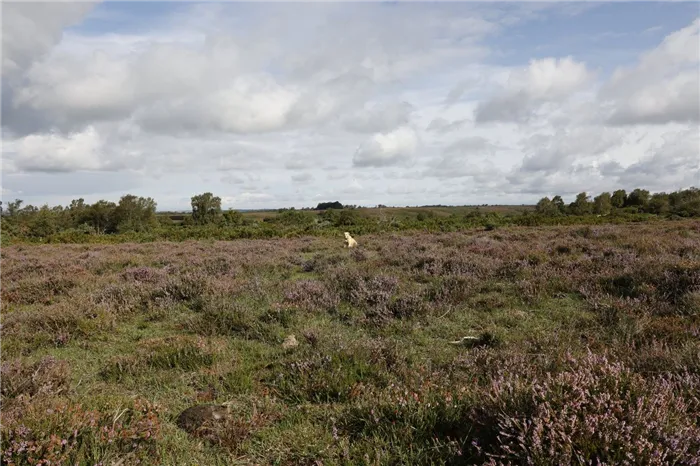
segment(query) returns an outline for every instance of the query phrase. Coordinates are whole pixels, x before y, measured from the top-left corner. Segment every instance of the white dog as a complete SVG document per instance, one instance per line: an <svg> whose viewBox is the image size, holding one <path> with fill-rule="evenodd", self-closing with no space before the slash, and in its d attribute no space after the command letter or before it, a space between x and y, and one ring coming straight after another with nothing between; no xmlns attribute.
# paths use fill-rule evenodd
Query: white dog
<svg viewBox="0 0 700 466"><path fill-rule="evenodd" d="M351 248L356 247L358 244L354 238L348 233L350 232L345 232L344 235L345 235L345 239L346 247Z"/></svg>

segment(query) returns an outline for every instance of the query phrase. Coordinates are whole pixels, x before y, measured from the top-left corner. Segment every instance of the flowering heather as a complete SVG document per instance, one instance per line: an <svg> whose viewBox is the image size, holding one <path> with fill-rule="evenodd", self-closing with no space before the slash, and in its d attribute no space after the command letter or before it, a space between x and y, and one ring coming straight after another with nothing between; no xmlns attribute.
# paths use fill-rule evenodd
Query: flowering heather
<svg viewBox="0 0 700 466"><path fill-rule="evenodd" d="M700 439L700 221L685 220L637 224L496 228L444 233L356 234L360 247L348 251L341 236L222 241L160 242L112 245L15 245L2 248L1 342L2 464L163 464L566 464L698 464ZM183 431L175 421L184 409L204 403L226 406L233 417L202 437ZM299 344L283 346L292 336Z"/></svg>
<svg viewBox="0 0 700 466"><path fill-rule="evenodd" d="M601 462L607 464L700 464L700 427L697 423L700 405L700 377L691 375L663 375L646 379L618 363L610 362L606 357L589 354L579 361L572 360L570 369L557 374L548 374L541 379L527 380L514 372L495 379L490 394L494 407L479 408L486 411L498 409L502 414L498 415L498 448L489 456L529 464L561 464Z"/></svg>
<svg viewBox="0 0 700 466"><path fill-rule="evenodd" d="M309 310L319 310L332 311L338 305L339 301L338 297L334 294L321 282L314 280L298 280L290 283L284 293L284 300L289 303L296 305Z"/></svg>
<svg viewBox="0 0 700 466"><path fill-rule="evenodd" d="M23 395L30 396L53 395L61 392L68 387L69 373L68 364L64 361L60 361L51 356L47 356L32 364L23 364L17 360L10 362L3 362L0 371L0 375L2 379L2 394L3 402Z"/></svg>
<svg viewBox="0 0 700 466"><path fill-rule="evenodd" d="M99 464L112 458L121 458L131 464L155 464L158 460L157 442L161 432L161 424L158 407L137 398L125 407L119 407L110 413L90 410L79 404L42 402L28 404L20 409L3 413L2 461L8 465L37 464Z"/></svg>

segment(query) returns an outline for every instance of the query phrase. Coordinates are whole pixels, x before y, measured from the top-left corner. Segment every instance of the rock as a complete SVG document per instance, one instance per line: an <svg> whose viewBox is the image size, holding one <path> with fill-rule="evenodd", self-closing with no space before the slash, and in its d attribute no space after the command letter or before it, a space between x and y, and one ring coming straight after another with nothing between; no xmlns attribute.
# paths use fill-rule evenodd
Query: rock
<svg viewBox="0 0 700 466"><path fill-rule="evenodd" d="M218 424L224 422L228 416L228 411L226 407L221 405L197 405L186 409L179 415L176 421L177 426L191 434L196 434L200 433L203 427L213 427Z"/></svg>
<svg viewBox="0 0 700 466"><path fill-rule="evenodd" d="M289 335L284 341L281 346L285 349L295 348L299 344L294 335Z"/></svg>

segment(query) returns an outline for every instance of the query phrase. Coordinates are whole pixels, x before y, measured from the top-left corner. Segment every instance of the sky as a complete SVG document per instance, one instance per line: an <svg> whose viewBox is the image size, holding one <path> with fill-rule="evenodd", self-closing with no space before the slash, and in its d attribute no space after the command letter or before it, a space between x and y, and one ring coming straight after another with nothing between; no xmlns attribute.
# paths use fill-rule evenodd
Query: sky
<svg viewBox="0 0 700 466"><path fill-rule="evenodd" d="M125 193L155 198L159 210L188 210L192 196L209 191L222 198L222 207L245 209L313 206L325 200L360 205L415 205L532 204L544 196L562 195L567 201L583 190L593 195L620 188L668 192L700 185L700 3L696 2L517 2L344 2L277 3L251 2L192 3L179 2L2 2L2 200L38 205L68 205L72 199L117 201Z"/></svg>

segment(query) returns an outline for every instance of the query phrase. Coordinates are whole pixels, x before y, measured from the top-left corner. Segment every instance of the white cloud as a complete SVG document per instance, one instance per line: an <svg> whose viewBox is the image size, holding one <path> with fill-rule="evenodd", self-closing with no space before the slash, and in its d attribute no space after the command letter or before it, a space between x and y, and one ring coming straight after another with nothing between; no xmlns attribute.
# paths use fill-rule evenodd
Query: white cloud
<svg viewBox="0 0 700 466"><path fill-rule="evenodd" d="M378 133L360 146L355 153L353 160L353 165L359 167L383 167L410 163L417 150L418 144L418 139L414 130L409 127L402 127L387 133Z"/></svg>
<svg viewBox="0 0 700 466"><path fill-rule="evenodd" d="M312 174L308 173L298 173L300 174L295 174L291 176L292 181L296 183L309 183L307 182L313 181L314 178Z"/></svg>
<svg viewBox="0 0 700 466"><path fill-rule="evenodd" d="M622 67L617 69L608 83L601 89L600 98L610 110L609 123L620 125L628 125L649 123L658 124L673 122L700 123L700 19L696 19L692 24L667 36L659 46L641 56L637 65L631 68Z"/></svg>
<svg viewBox="0 0 700 466"><path fill-rule="evenodd" d="M579 161L583 158L597 158L616 146L623 143L623 133L615 130L602 127L578 127L558 130L556 133L548 135L542 134L536 134L522 141L522 147L525 154L521 168L523 172L538 172L553 173L570 167L574 161Z"/></svg>
<svg viewBox="0 0 700 466"><path fill-rule="evenodd" d="M442 134L451 132L459 129L465 125L469 121L466 119L457 120L453 121L449 121L442 117L438 117L433 119L427 127L426 130L431 132L442 133Z"/></svg>
<svg viewBox="0 0 700 466"><path fill-rule="evenodd" d="M538 110L542 104L566 99L573 93L581 89L593 80L593 75L587 68L585 64L576 61L569 56L561 59L549 58L538 60L531 60L528 67L524 69L517 69L511 72L503 88L489 99L479 104L475 113L476 121L481 123L495 121L518 122L525 122L532 118L532 114Z"/></svg>
<svg viewBox="0 0 700 466"><path fill-rule="evenodd" d="M625 167L613 160L601 166L600 171L609 178L614 179L620 186L635 187L643 187L649 189L680 189L700 185L700 131L694 130L685 130L677 132L670 132L663 135L661 143L652 145L647 155Z"/></svg>
<svg viewBox="0 0 700 466"><path fill-rule="evenodd" d="M494 154L498 147L487 139L477 136L461 138L449 144L444 148L442 156L430 163L429 168L424 171L424 175L433 176L443 179L454 178L483 175L487 171L493 173L494 168L488 161L488 156Z"/></svg>
<svg viewBox="0 0 700 466"><path fill-rule="evenodd" d="M14 163L18 169L30 172L36 171L57 172L67 172L83 170L98 170L106 166L102 160L103 143L99 135L92 126L83 132L64 136L55 134L39 135L30 135L14 142L15 152Z"/></svg>
<svg viewBox="0 0 700 466"><path fill-rule="evenodd" d="M299 153L293 153L284 165L286 169L291 170L303 170L308 169L313 167L313 162L303 155Z"/></svg>
<svg viewBox="0 0 700 466"><path fill-rule="evenodd" d="M61 39L64 28L78 23L94 6L95 2L53 3L7 2L2 5L2 75L4 80L20 74L34 62L50 51Z"/></svg>
<svg viewBox="0 0 700 466"><path fill-rule="evenodd" d="M410 121L410 115L415 108L408 102L392 102L390 103L378 104L358 110L344 119L344 127L350 131L362 133L372 133L389 131L399 126L408 124Z"/></svg>
<svg viewBox="0 0 700 466"><path fill-rule="evenodd" d="M237 208L242 205L248 205L260 207L260 205L270 201L275 197L267 193L246 192L242 192L234 196L222 196L222 207L227 208Z"/></svg>

